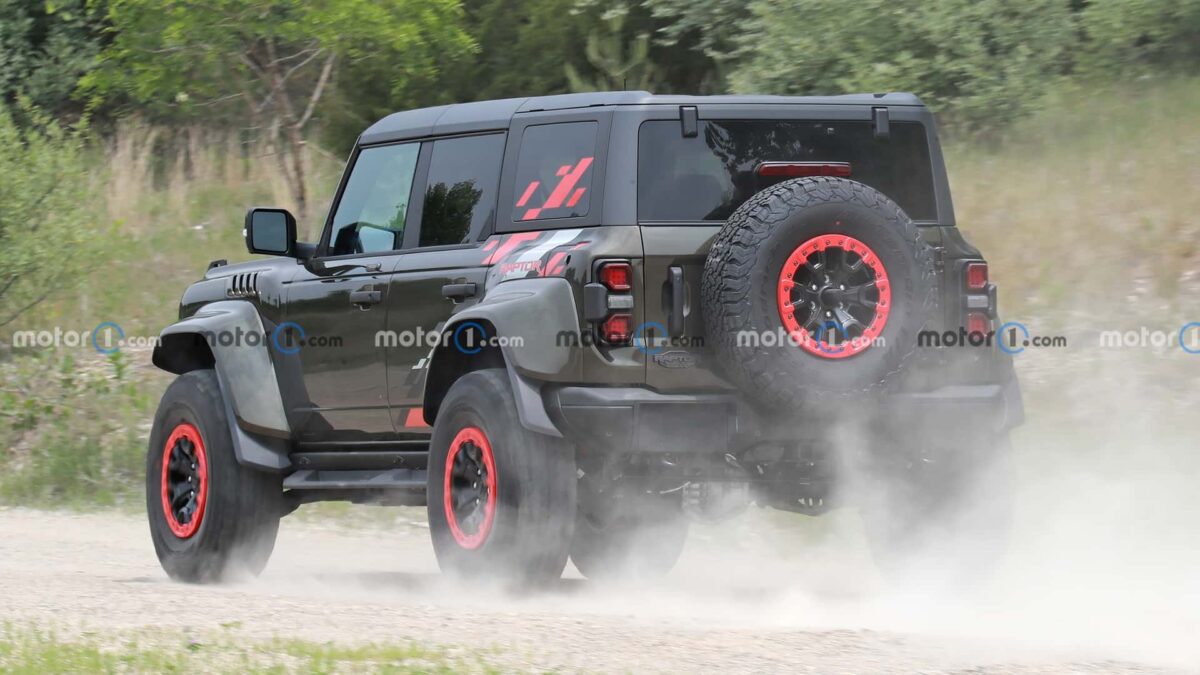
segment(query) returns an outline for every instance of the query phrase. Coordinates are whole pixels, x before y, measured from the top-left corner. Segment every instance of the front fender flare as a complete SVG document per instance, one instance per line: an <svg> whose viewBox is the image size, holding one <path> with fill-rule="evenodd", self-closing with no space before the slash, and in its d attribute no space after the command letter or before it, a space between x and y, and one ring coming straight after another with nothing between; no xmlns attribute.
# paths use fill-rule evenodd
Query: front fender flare
<svg viewBox="0 0 1200 675"><path fill-rule="evenodd" d="M219 301L204 306L193 315L163 329L152 356L153 363L161 369L178 374L209 366L206 356L196 354L206 346L218 379L234 438L235 452L240 463L277 471L288 468L291 432L270 352L272 336L268 334L256 307L247 301Z"/></svg>

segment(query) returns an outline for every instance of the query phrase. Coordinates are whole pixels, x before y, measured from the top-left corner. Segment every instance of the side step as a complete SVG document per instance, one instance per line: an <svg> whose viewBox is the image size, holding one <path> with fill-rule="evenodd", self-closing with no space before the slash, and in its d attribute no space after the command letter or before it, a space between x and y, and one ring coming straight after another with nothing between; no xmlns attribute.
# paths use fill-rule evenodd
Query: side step
<svg viewBox="0 0 1200 675"><path fill-rule="evenodd" d="M426 469L330 470L302 469L286 477L283 482L286 504L285 511L289 513L304 504L327 501L346 501L359 504L371 504L393 506L424 506L426 502Z"/></svg>
<svg viewBox="0 0 1200 675"><path fill-rule="evenodd" d="M373 490L425 490L427 471L423 469L406 469L401 468L378 470L336 470L302 469L288 476L283 483L284 490L350 490L354 489Z"/></svg>

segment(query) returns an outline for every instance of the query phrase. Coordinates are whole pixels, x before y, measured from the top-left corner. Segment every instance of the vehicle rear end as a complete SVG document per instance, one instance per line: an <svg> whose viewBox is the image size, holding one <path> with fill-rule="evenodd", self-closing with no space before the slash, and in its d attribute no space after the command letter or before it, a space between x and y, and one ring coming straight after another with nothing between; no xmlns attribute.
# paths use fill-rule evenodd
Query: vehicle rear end
<svg viewBox="0 0 1200 675"><path fill-rule="evenodd" d="M986 261L957 229L945 169L931 113L912 96L880 96L878 104L787 105L719 103L656 112L637 128L637 216L644 242L645 321L667 327L670 334L660 357L647 359L647 385L664 392L726 387L704 326L700 289L710 245L732 213L754 194L785 179L807 176L840 176L868 185L894 201L919 228L922 239L931 247L936 271L936 309L928 316L918 362L906 368L905 377L888 385L892 393L929 393L948 386L997 383L1006 380L1011 364L1001 350L957 347L962 332L986 335L997 325L996 287L988 280ZM713 367L687 368L680 364L707 362Z"/></svg>

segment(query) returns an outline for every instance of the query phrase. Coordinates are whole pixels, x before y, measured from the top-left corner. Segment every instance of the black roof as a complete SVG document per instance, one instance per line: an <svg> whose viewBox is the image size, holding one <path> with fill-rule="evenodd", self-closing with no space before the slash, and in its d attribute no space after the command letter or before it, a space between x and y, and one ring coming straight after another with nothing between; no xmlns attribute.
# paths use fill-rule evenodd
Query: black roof
<svg viewBox="0 0 1200 675"><path fill-rule="evenodd" d="M678 95L656 95L643 91L617 91L568 94L462 103L404 111L391 114L372 125L360 137L361 143L373 143L435 134L444 134L487 128L505 129L515 114L549 110L564 110L603 106L735 104L780 105L858 105L919 106L923 105L915 95L907 93L855 94L832 96L783 96L749 95L696 96Z"/></svg>

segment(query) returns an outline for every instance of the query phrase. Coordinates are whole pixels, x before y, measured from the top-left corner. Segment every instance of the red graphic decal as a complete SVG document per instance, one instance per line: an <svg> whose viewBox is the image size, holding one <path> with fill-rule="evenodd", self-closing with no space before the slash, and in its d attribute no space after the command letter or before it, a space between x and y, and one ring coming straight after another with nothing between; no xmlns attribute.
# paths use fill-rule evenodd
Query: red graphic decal
<svg viewBox="0 0 1200 675"><path fill-rule="evenodd" d="M418 407L416 408L410 408L406 416L405 425L404 423L405 428L430 428L425 422L423 416L423 408Z"/></svg>
<svg viewBox="0 0 1200 675"><path fill-rule="evenodd" d="M574 207L579 201L587 189L583 188L577 188L572 195L567 204L568 207Z"/></svg>
<svg viewBox="0 0 1200 675"><path fill-rule="evenodd" d="M509 235L495 251L483 261L483 265L491 265L501 260L509 254L522 243L536 239L540 237L542 233L538 232L523 232Z"/></svg>
<svg viewBox="0 0 1200 675"><path fill-rule="evenodd" d="M574 207L586 192L587 188L575 188L578 182L590 167L593 161L593 157L584 157L575 165L564 165L557 170L556 174L560 179L552 192L545 202L540 207L530 208L523 214L520 220L531 220L537 218L543 210L561 208L566 201L568 207ZM534 181L526 189L516 204L518 208L526 205L538 183ZM571 199L567 202L568 195Z"/></svg>
<svg viewBox="0 0 1200 675"><path fill-rule="evenodd" d="M545 276L556 276L561 274L565 269L565 265L561 265L562 261L566 256L567 252L561 251L555 253L550 259L545 268Z"/></svg>
<svg viewBox="0 0 1200 675"><path fill-rule="evenodd" d="M534 180L529 184L516 204L517 207L524 207L541 182Z"/></svg>
<svg viewBox="0 0 1200 675"><path fill-rule="evenodd" d="M551 209L560 207L568 195L575 187L577 183L590 166L593 160L593 157L585 157L578 162L570 172L564 175L547 200L543 208Z"/></svg>

